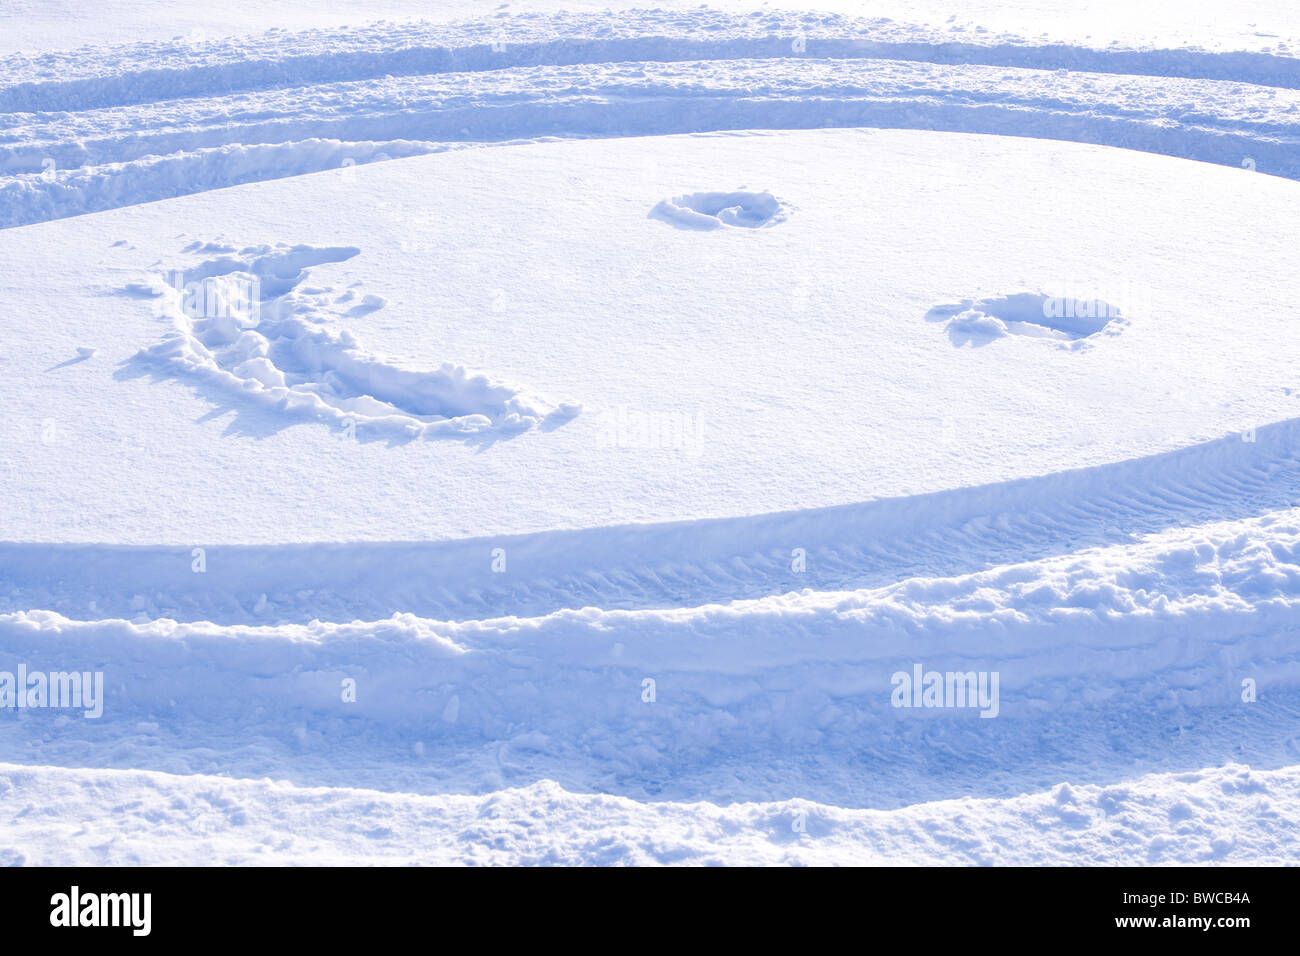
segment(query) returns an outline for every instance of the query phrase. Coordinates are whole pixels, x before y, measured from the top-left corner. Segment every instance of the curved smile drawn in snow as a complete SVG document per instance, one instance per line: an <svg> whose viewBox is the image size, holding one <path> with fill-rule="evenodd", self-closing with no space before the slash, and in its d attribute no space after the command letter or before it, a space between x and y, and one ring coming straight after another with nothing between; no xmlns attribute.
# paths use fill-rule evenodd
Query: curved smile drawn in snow
<svg viewBox="0 0 1300 956"><path fill-rule="evenodd" d="M185 251L220 254L173 275L127 286L123 294L157 298L159 313L172 321L173 327L156 346L141 350L138 357L165 366L178 373L195 375L280 411L392 436L414 438L521 432L547 421L557 424L576 415L581 406L565 403L557 405L450 362L433 371L405 368L363 349L353 333L334 324L336 319L362 316L385 306L384 298L317 284L303 286L311 267L344 261L360 254L356 247L254 246L240 249L215 243L194 243Z"/></svg>
<svg viewBox="0 0 1300 956"><path fill-rule="evenodd" d="M934 306L927 314L928 321L948 321L946 327L955 345L979 345L1009 335L1047 339L1075 348L1102 332L1117 333L1127 322L1119 308L1100 299L1049 295L1031 292L1021 292L1008 295Z"/></svg>
<svg viewBox="0 0 1300 956"><path fill-rule="evenodd" d="M788 218L790 206L769 193L739 190L730 192L700 192L682 195L660 201L650 212L650 217L660 219L679 228L700 229L714 229L726 226L750 228L769 227L778 224Z"/></svg>

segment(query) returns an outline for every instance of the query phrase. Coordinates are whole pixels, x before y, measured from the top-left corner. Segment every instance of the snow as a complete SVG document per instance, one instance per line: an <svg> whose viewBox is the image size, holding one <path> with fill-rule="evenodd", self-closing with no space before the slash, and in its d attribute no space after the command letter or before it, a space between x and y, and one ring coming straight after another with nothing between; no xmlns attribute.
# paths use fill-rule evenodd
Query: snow
<svg viewBox="0 0 1300 956"><path fill-rule="evenodd" d="M1182 528L1115 545L950 577L915 577L898 584L854 591L815 591L664 610L556 610L544 616L437 622L400 613L380 622L228 625L158 619L74 621L46 610L0 616L7 653L52 672L103 669L107 691L102 717L60 723L33 709L5 730L0 751L12 756L39 725L43 758L57 764L202 772L214 765L232 775L422 791L442 784L480 792L512 778L553 779L570 789L688 800L703 785L719 798L755 801L775 787L843 806L892 806L964 792L977 781L983 792L1009 796L1043 786L1064 768L1094 779L1123 765L1174 770L1191 757L1202 767L1230 757L1269 767L1285 766L1296 743L1289 727L1300 658L1285 630L1300 606L1300 511ZM999 671L994 721L973 712L898 710L890 678L914 665L958 673ZM935 776L915 750L919 733L944 759L944 774ZM1260 701L1242 701L1242 680L1253 680ZM143 720L166 729L144 739L135 732ZM403 754L417 741L424 747L419 767ZM1111 739L1124 727L1122 751Z"/></svg>
<svg viewBox="0 0 1300 956"><path fill-rule="evenodd" d="M1288 0L1259 0L1247 6L1215 0L1187 0L1178 4L1136 4L1123 0L970 0L954 12L952 4L938 0L874 0L866 11L860 0L817 0L816 4L771 3L766 0L652 0L438 0L354 0L345 7L308 0L279 0L274 4L235 0L218 5L150 0L116 0L92 14L73 0L11 0L4 11L3 50L33 52L136 41L176 40L199 46L229 36L260 35L277 29L299 30L370 26L374 21L419 22L478 21L486 32L504 33L494 23L505 15L548 19L560 11L591 15L612 12L623 19L646 10L667 12L682 19L701 18L701 10L774 18L798 8L801 22L814 23L827 14L858 18L868 12L877 22L987 39L1021 37L1050 42L1109 44L1123 42L1146 48L1194 44L1209 49L1288 51L1300 33L1300 15Z"/></svg>
<svg viewBox="0 0 1300 956"><path fill-rule="evenodd" d="M1300 27L1293 5L976 3L958 15L928 1L778 10L753 0L696 4L397 2L177 5L121 0L92 22L71 5L17 3L0 15L8 58L0 63L0 296L8 332L0 346L0 818L0 861L31 864L540 863L1277 864L1299 861L1300 396L1294 326L1300 284ZM72 675L103 698L57 707Z"/></svg>
<svg viewBox="0 0 1300 956"><path fill-rule="evenodd" d="M426 796L345 788L298 788L280 783L203 775L172 776L138 771L73 771L0 764L0 789L23 792L26 812L2 854L5 862L33 865L674 865L1077 865L1102 861L1134 865L1204 864L1246 859L1272 866L1295 862L1300 782L1295 767L1267 772L1233 765L1179 775L1147 775L1115 785L1064 786L1002 800L969 798L920 804L892 811L848 809L797 799L727 805L643 802L602 794L576 794L546 782L480 795ZM1240 827L1243 817L1266 820L1257 830Z"/></svg>

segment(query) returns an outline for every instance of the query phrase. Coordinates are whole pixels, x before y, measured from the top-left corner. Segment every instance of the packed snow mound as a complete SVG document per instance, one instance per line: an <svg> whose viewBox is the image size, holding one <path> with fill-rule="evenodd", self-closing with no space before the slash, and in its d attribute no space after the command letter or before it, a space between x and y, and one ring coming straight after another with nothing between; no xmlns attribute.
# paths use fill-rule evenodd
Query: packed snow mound
<svg viewBox="0 0 1300 956"><path fill-rule="evenodd" d="M576 405L555 406L451 362L429 372L405 368L364 350L351 332L334 324L340 318L356 318L384 308L384 298L320 284L303 285L312 267L347 260L361 253L359 248L265 245L238 249L218 243L195 242L185 251L220 254L169 276L129 284L120 291L127 296L156 298L158 311L174 326L159 344L141 351L136 358L199 377L290 414L306 414L353 431L360 427L382 434L412 438L522 431L548 420L560 423L578 413Z"/></svg>
<svg viewBox="0 0 1300 956"><path fill-rule="evenodd" d="M788 205L767 192L751 192L739 190L730 192L701 192L683 195L664 200L655 206L650 215L676 226L693 229L714 229L726 226L753 228L769 227L784 221L788 215Z"/></svg>
<svg viewBox="0 0 1300 956"><path fill-rule="evenodd" d="M933 307L927 317L934 322L948 318L946 329L956 345L975 343L1011 335L1041 338L1076 345L1104 331L1117 332L1127 321L1119 307L1097 298L1047 295L1042 293L1020 292L1012 294Z"/></svg>

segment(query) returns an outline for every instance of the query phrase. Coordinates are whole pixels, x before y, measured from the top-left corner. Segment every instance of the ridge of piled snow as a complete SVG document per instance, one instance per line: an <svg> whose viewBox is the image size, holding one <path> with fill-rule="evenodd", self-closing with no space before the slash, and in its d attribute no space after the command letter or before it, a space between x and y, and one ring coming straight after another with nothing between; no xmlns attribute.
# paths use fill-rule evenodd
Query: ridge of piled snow
<svg viewBox="0 0 1300 956"><path fill-rule="evenodd" d="M114 0L113 9L89 16L70 0L11 0L1 12L0 50L63 49L115 41L125 36L198 45L224 37L258 33L270 29L364 29L380 18L406 23L449 22L477 18L489 24L502 17L549 16L559 12L634 17L645 14L646 0L480 0L442 0L432 7L426 0L356 0L344 6L307 0L279 0L274 4L245 0L195 7L166 0ZM957 11L941 0L875 0L870 7L878 23L914 33L920 30L976 41L1028 38L1036 42L1064 42L1095 46L1192 46L1213 50L1285 50L1300 33L1295 7L1286 0L1259 0L1247 6L1211 0L1187 0L1179 4L1135 4L1121 0L969 0ZM655 0L653 14L698 19L702 13L747 15L758 21L797 13L814 26L835 14L841 20L862 15L862 0L816 0L815 6L785 0L783 14L766 2L751 0Z"/></svg>
<svg viewBox="0 0 1300 956"><path fill-rule="evenodd" d="M1150 774L1110 785L1065 785L1004 799L953 799L885 811L842 808L800 798L730 804L641 802L613 795L573 793L547 780L482 796L391 793L351 788L301 788L269 780L239 780L207 775L177 776L145 771L79 770L0 764L0 793L22 803L22 815L4 830L0 858L9 864L54 865L708 865L1177 865L1282 865L1295 860L1300 823L1300 767L1264 771L1236 764L1176 774Z"/></svg>

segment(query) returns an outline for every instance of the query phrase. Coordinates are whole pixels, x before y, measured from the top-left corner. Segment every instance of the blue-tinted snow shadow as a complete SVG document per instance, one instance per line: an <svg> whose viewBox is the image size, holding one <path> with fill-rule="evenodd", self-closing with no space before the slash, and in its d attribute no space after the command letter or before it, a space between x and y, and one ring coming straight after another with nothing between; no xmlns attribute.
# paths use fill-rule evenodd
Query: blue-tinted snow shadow
<svg viewBox="0 0 1300 956"><path fill-rule="evenodd" d="M89 355L78 355L56 364L44 370L47 373L67 368L87 361L93 356Z"/></svg>

